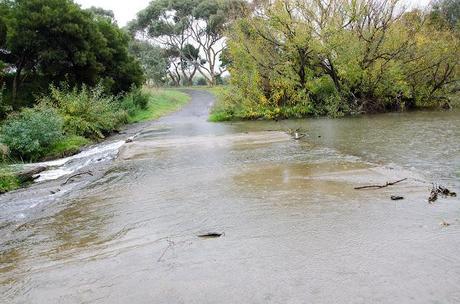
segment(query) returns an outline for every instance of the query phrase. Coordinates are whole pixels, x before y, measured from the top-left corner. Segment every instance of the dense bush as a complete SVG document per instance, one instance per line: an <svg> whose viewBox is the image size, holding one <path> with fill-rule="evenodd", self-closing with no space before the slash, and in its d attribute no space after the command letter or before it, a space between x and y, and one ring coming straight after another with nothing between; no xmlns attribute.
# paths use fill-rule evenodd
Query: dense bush
<svg viewBox="0 0 460 304"><path fill-rule="evenodd" d="M149 107L149 103L151 96L140 89L134 88L128 93L122 97L119 103L122 110L126 111L129 116L133 116L140 110L145 110Z"/></svg>
<svg viewBox="0 0 460 304"><path fill-rule="evenodd" d="M115 130L122 124L127 121L127 116L126 112L119 108L114 97L104 95L102 86L98 86L92 89L84 86L80 89L74 88L74 89L50 87L50 95L41 98L40 103L55 108L64 121L64 130L66 134L82 136L87 138L96 139L102 139L108 134Z"/></svg>
<svg viewBox="0 0 460 304"><path fill-rule="evenodd" d="M352 113L375 112L423 106L435 106L444 101L460 77L460 38L458 33L438 19L433 19L429 13L420 11L402 12L398 7L398 1L384 1L362 0L353 1L337 0L318 1L306 0L285 0L281 1L260 1L256 12L238 20L229 31L228 50L230 61L231 86L221 106L216 106L215 113L223 117L253 118L294 117L305 115L325 115L338 116Z"/></svg>
<svg viewBox="0 0 460 304"><path fill-rule="evenodd" d="M24 109L19 113L9 116L2 127L0 135L0 141L9 147L11 155L29 160L35 160L41 157L48 148L62 138L63 132L63 121L55 109L45 106L41 106L30 109Z"/></svg>

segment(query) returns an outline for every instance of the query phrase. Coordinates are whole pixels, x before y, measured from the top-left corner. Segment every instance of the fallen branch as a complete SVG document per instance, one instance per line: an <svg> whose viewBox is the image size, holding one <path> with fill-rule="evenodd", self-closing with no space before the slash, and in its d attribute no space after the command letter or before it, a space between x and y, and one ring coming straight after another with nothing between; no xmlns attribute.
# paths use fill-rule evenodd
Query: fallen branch
<svg viewBox="0 0 460 304"><path fill-rule="evenodd" d="M353 188L356 190L367 189L381 189L390 186L392 186L407 180L407 178L406 178L393 182L387 182L386 184L382 185L370 185L357 187Z"/></svg>
<svg viewBox="0 0 460 304"><path fill-rule="evenodd" d="M76 177L84 175L88 175L93 176L92 172L90 171L85 171L87 172L83 172L75 174L67 178L67 180L63 183L60 185L62 186L66 185L71 180Z"/></svg>
<svg viewBox="0 0 460 304"><path fill-rule="evenodd" d="M17 176L20 181L22 184L32 182L38 178L39 176L38 174L42 173L43 171L47 170L47 167L43 166L39 166L39 167L34 168L20 172Z"/></svg>

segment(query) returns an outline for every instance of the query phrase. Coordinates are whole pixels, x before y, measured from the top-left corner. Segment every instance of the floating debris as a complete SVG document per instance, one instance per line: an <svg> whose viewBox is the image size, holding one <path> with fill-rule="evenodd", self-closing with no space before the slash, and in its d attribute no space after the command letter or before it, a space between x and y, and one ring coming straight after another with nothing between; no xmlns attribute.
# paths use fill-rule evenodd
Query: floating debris
<svg viewBox="0 0 460 304"><path fill-rule="evenodd" d="M167 251L175 245L175 242L170 240L167 240L168 244L168 245L164 250L161 255L158 259L157 262L161 262Z"/></svg>
<svg viewBox="0 0 460 304"><path fill-rule="evenodd" d="M393 182L387 182L386 184L382 185L370 185L357 187L353 188L356 190L367 189L378 189L385 188L389 186L392 186L407 180L407 178L406 178Z"/></svg>
<svg viewBox="0 0 460 304"><path fill-rule="evenodd" d="M451 224L448 222L444 220L440 223L441 226L446 227L450 226Z"/></svg>
<svg viewBox="0 0 460 304"><path fill-rule="evenodd" d="M391 200L396 201L400 200L404 200L404 197L402 196L398 196L392 195L391 198Z"/></svg>
<svg viewBox="0 0 460 304"><path fill-rule="evenodd" d="M295 140L299 140L307 135L303 134L301 134L297 132L295 133L294 134L293 139Z"/></svg>
<svg viewBox="0 0 460 304"><path fill-rule="evenodd" d="M218 238L222 236L223 235L225 234L221 233L206 233L208 234L202 234L197 236L200 238Z"/></svg>
<svg viewBox="0 0 460 304"><path fill-rule="evenodd" d="M286 132L291 135L294 140L299 140L305 137L307 135L303 133L302 134L300 128L294 130L290 129Z"/></svg>
<svg viewBox="0 0 460 304"><path fill-rule="evenodd" d="M83 172L75 174L74 174L67 178L67 180L63 183L60 185L63 186L67 184L76 177L78 177L84 175L88 175L93 176L93 173L90 171L85 171L87 172Z"/></svg>
<svg viewBox="0 0 460 304"><path fill-rule="evenodd" d="M433 185L433 187L430 193L430 195L428 199L428 202L431 204L435 202L436 202L439 197L439 195L442 195L444 197L456 197L457 195L456 193L451 191L445 187L437 185Z"/></svg>

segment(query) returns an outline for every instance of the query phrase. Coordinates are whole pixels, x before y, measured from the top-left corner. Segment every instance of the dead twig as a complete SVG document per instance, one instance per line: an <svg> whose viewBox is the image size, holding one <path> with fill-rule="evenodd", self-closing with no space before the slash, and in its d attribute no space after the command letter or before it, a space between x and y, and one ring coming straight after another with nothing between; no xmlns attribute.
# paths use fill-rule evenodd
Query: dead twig
<svg viewBox="0 0 460 304"><path fill-rule="evenodd" d="M175 245L176 244L172 241L168 240L167 241L169 244L165 249L161 255L158 259L157 262L161 262L162 259L166 253L171 247Z"/></svg>
<svg viewBox="0 0 460 304"><path fill-rule="evenodd" d="M87 172L83 172L75 174L67 178L67 180L63 183L60 185L63 186L69 183L69 181L76 177L84 175L88 175L93 176L92 172L90 171L85 171Z"/></svg>
<svg viewBox="0 0 460 304"><path fill-rule="evenodd" d="M353 188L356 190L367 189L381 189L390 186L392 186L407 180L407 178L406 178L393 182L387 182L386 184L382 185L370 185L357 187Z"/></svg>

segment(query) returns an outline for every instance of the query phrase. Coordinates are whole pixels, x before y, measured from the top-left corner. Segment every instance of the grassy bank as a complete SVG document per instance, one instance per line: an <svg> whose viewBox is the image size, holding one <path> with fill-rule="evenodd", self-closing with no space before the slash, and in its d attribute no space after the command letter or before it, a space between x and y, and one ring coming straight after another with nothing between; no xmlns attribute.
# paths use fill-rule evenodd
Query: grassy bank
<svg viewBox="0 0 460 304"><path fill-rule="evenodd" d="M139 122L157 119L178 110L189 101L189 96L186 94L176 90L164 89L144 89L150 97L147 109L140 109L128 118L129 123Z"/></svg>
<svg viewBox="0 0 460 304"><path fill-rule="evenodd" d="M19 179L17 175L8 167L4 165L0 166L0 194L15 190L21 187L21 184Z"/></svg>
<svg viewBox="0 0 460 304"><path fill-rule="evenodd" d="M12 163L49 160L70 156L79 152L85 146L102 140L108 135L118 130L124 125L131 123L153 120L180 109L190 99L187 94L175 90L165 89L150 89L136 90L120 98L106 97L96 90L84 89L80 91L76 90L70 91L53 89L50 95L39 100L36 107L22 110L20 112L11 114L1 125L0 140L1 155L0 168L0 194L17 189L23 186L18 176L19 166L11 166Z"/></svg>

